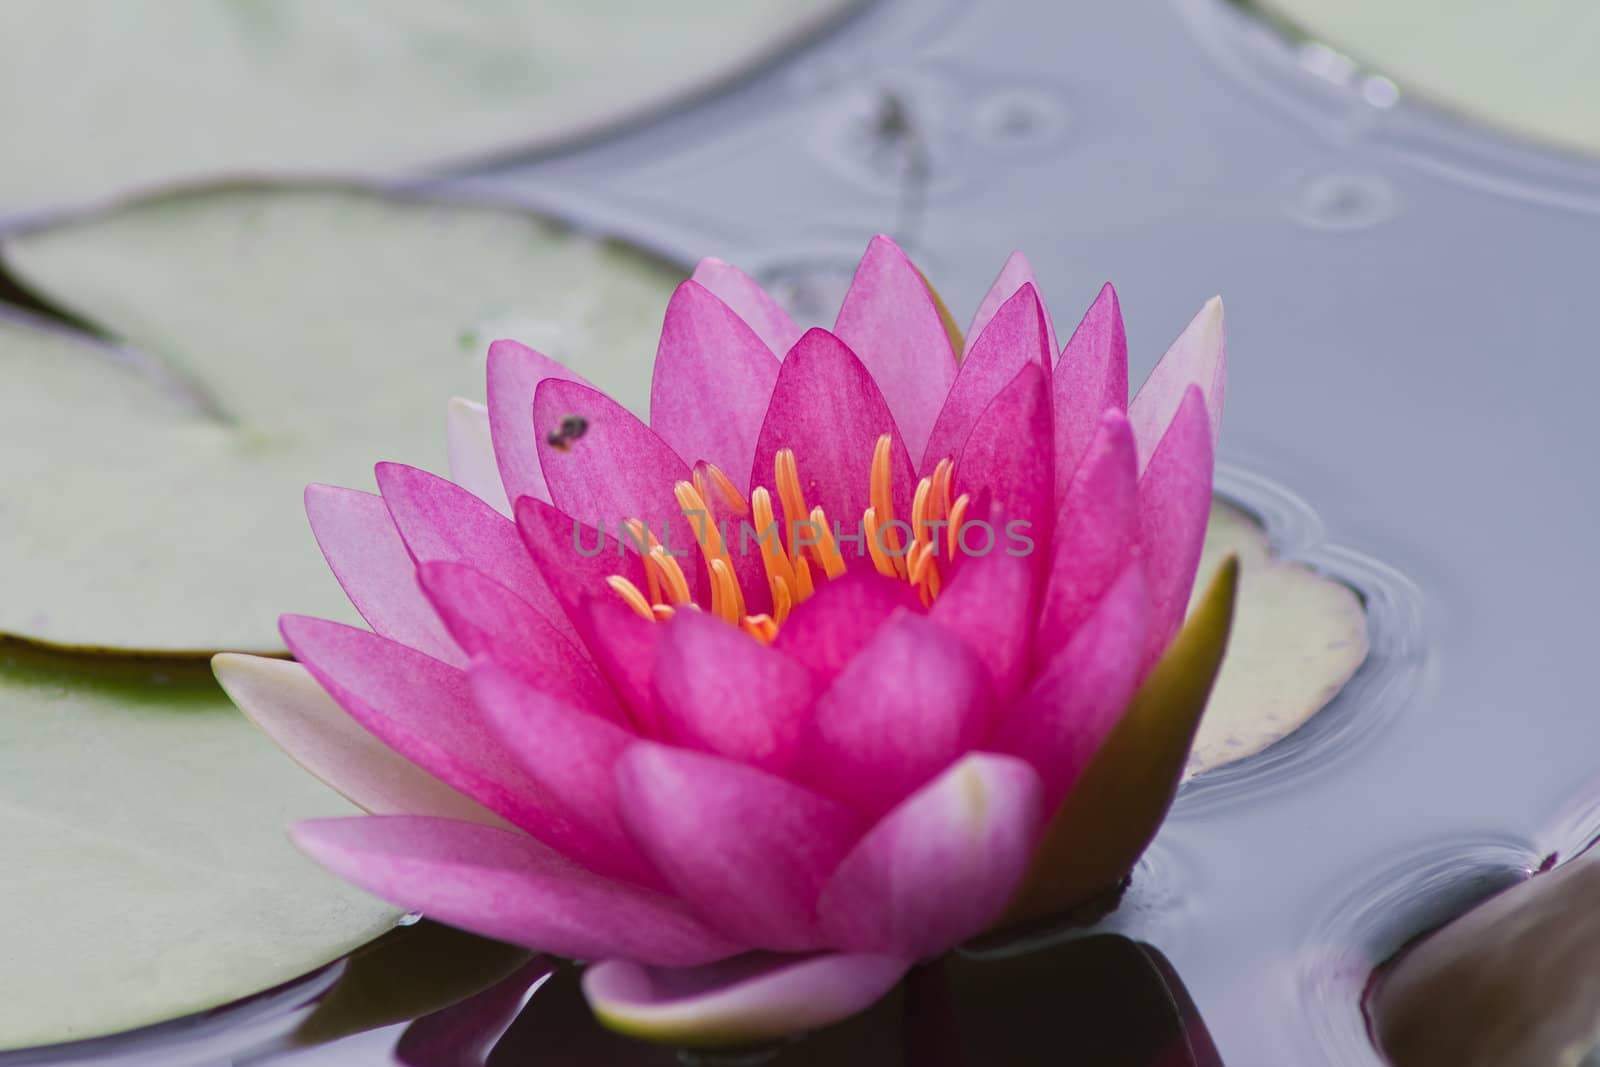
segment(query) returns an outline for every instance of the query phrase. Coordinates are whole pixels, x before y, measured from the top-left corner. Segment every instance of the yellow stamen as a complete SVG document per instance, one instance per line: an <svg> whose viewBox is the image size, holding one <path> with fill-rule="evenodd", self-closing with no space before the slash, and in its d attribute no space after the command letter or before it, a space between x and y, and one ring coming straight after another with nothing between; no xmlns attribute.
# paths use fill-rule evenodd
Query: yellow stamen
<svg viewBox="0 0 1600 1067"><path fill-rule="evenodd" d="M736 623L745 615L745 605L741 589L735 577L731 564L725 560L720 558L711 561L709 565L713 592L713 613L721 616L727 621Z"/></svg>
<svg viewBox="0 0 1600 1067"><path fill-rule="evenodd" d="M884 547L883 554L889 558L894 574L903 579L908 578L907 561L899 531L891 526L895 519L892 491L892 435L883 433L878 439L875 446L870 477L870 495L871 507L883 532Z"/></svg>
<svg viewBox="0 0 1600 1067"><path fill-rule="evenodd" d="M776 520L769 491L764 487L758 487L752 492L751 501L755 531L765 568L765 572L776 601L776 584L782 580L792 589L794 585L794 570L776 526Z"/></svg>
<svg viewBox="0 0 1600 1067"><path fill-rule="evenodd" d="M815 591L809 565L803 557L797 561L796 569L797 595L797 601L802 602L812 596Z"/></svg>
<svg viewBox="0 0 1600 1067"><path fill-rule="evenodd" d="M794 453L789 449L781 449L776 453L774 461L775 475L780 500L784 510L788 548L791 562L799 555L795 543L798 539L795 528L796 524L804 522L809 513L805 500Z"/></svg>
<svg viewBox="0 0 1600 1067"><path fill-rule="evenodd" d="M609 586L620 595L625 602L638 614L647 620L653 620L654 616L650 604L638 588L629 580L621 576L613 575L606 579Z"/></svg>
<svg viewBox="0 0 1600 1067"><path fill-rule="evenodd" d="M880 539L880 528L875 509L869 506L863 514L863 525L870 555L879 573L890 578L898 578L898 573L892 561L887 555Z"/></svg>
<svg viewBox="0 0 1600 1067"><path fill-rule="evenodd" d="M829 579L837 578L845 572L846 564L837 546L825 513L820 505L810 511L810 518L818 531L818 543L811 547L812 555Z"/></svg>
<svg viewBox="0 0 1600 1067"><path fill-rule="evenodd" d="M672 618L675 615L676 611L673 607L665 604L657 603L652 606L652 613L656 621L665 621Z"/></svg>
<svg viewBox="0 0 1600 1067"><path fill-rule="evenodd" d="M774 606L773 615L776 622L780 624L785 621L793 606L792 594L788 583L783 578L779 577L773 579L772 589Z"/></svg>
<svg viewBox="0 0 1600 1067"><path fill-rule="evenodd" d="M700 489L702 497L708 502L716 501L720 510L737 517L742 517L750 513L750 507L743 494L732 480L717 465L707 462L697 465L696 474L696 487ZM703 471L712 493L701 487L700 475Z"/></svg>
<svg viewBox="0 0 1600 1067"><path fill-rule="evenodd" d="M664 547L657 545L651 549L646 558L646 565L655 567L659 569L658 579L662 582L667 601L672 604L685 604L691 601L690 590L685 576L675 558L668 555Z"/></svg>
<svg viewBox="0 0 1600 1067"><path fill-rule="evenodd" d="M746 616L741 622L741 628L748 634L764 644L771 644L777 635L778 624L771 616L764 614Z"/></svg>
<svg viewBox="0 0 1600 1067"><path fill-rule="evenodd" d="M949 525L947 529L949 550L949 557L953 559L958 553L960 529L963 523L970 504L970 495L962 494L951 507L949 515Z"/></svg>
<svg viewBox="0 0 1600 1067"><path fill-rule="evenodd" d="M647 552L659 543L645 525L639 520L627 520L624 525L634 546L638 547L641 552ZM648 587L648 598L651 604L658 604L662 602L660 582L655 570L646 564L644 568Z"/></svg>

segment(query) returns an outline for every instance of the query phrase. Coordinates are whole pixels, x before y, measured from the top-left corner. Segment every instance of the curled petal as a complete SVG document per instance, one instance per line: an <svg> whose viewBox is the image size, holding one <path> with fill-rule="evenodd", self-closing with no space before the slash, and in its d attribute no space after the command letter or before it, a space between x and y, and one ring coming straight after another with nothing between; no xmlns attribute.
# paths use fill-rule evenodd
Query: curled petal
<svg viewBox="0 0 1600 1067"><path fill-rule="evenodd" d="M716 258L708 257L701 260L693 272L692 280L702 285L735 312L767 346L774 355L781 359L799 339L803 331L786 311L757 283L741 270Z"/></svg>
<svg viewBox="0 0 1600 1067"><path fill-rule="evenodd" d="M507 826L503 820L396 753L347 714L300 664L279 659L224 653L213 656L212 664L219 683L245 715L258 726L305 769L358 806L372 813L424 815Z"/></svg>
<svg viewBox="0 0 1600 1067"><path fill-rule="evenodd" d="M865 1010L893 988L910 966L909 961L893 956L833 954L803 957L753 955L689 970L668 971L621 960L608 960L588 968L582 979L583 991L597 1018L611 1029L638 1038L677 1046L710 1047L750 1045L824 1027Z"/></svg>
<svg viewBox="0 0 1600 1067"><path fill-rule="evenodd" d="M451 399L447 408L447 451L451 480L494 507L496 511L508 517L511 513L511 506L500 477L493 446L487 406L459 397Z"/></svg>
<svg viewBox="0 0 1600 1067"><path fill-rule="evenodd" d="M1001 913L1028 866L1042 818L1042 789L1037 775L1026 762L1007 756L973 752L886 815L845 858L823 892L817 911L831 942L852 951L879 952L911 958L934 957L985 929Z"/></svg>
<svg viewBox="0 0 1600 1067"><path fill-rule="evenodd" d="M881 390L911 453L920 456L927 446L933 425L957 375L956 357L937 302L919 271L891 239L880 234L869 243L840 309L834 332L857 354Z"/></svg>
<svg viewBox="0 0 1600 1067"><path fill-rule="evenodd" d="M839 803L739 762L642 741L628 750L616 767L623 823L677 892L714 926L741 943L781 951L806 951L823 946L815 925L815 906L823 884L864 828L865 822Z"/></svg>
<svg viewBox="0 0 1600 1067"><path fill-rule="evenodd" d="M738 949L694 918L682 903L660 893L594 875L525 834L444 819L398 816L300 821L290 830L298 846L334 873L384 900L465 930L561 956L584 959L618 956L664 966L692 966L732 956Z"/></svg>

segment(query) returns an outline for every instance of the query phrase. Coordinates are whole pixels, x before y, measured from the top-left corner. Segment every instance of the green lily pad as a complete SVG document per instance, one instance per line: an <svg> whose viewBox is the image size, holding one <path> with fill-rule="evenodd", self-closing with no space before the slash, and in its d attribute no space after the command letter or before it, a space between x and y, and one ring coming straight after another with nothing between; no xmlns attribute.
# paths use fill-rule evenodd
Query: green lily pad
<svg viewBox="0 0 1600 1067"><path fill-rule="evenodd" d="M1237 604L1227 651L1183 773L1188 777L1254 755L1298 728L1336 696L1365 660L1369 650L1367 615L1360 599L1350 586L1273 555L1262 527L1248 513L1220 500L1212 508L1199 573L1203 578L1214 573L1229 554L1241 560ZM1205 588L1198 582L1189 608L1198 609Z"/></svg>
<svg viewBox="0 0 1600 1067"><path fill-rule="evenodd" d="M1595 905L1600 896L1600 849L1588 852L1502 892L1423 939L1385 967L1370 996L1368 1007L1379 1041L1395 1067L1496 1067L1513 1064L1529 1067L1576 1067L1600 1042L1600 922Z"/></svg>
<svg viewBox="0 0 1600 1067"><path fill-rule="evenodd" d="M354 813L354 809L276 752L230 704L199 663L81 659L8 643L0 646L0 912L8 916L0 961L0 1050L92 1037L209 1009L285 982L340 957L394 925L396 911L341 883L299 854L283 831L295 819Z"/></svg>
<svg viewBox="0 0 1600 1067"><path fill-rule="evenodd" d="M67 647L196 654L217 650L282 651L275 618L284 610L355 620L311 539L300 502L310 481L373 488L372 463L385 458L445 471L445 405L453 394L481 400L486 348L498 336L531 338L639 411L644 408L662 309L683 272L637 251L511 209L407 201L343 188L224 187L149 200L98 218L18 237L0 247L5 263L30 289L117 338L119 347L0 316L0 365L11 387L0 392L0 444L13 462L0 515L0 632Z"/></svg>
<svg viewBox="0 0 1600 1067"><path fill-rule="evenodd" d="M1258 5L1315 40L1331 45L1437 104L1517 135L1591 153L1600 153L1600 67L1594 61L1594 42L1600 38L1600 5L1557 0L1524 0L1514 3L1450 0L1254 0Z"/></svg>
<svg viewBox="0 0 1600 1067"><path fill-rule="evenodd" d="M108 5L86 0L12 0L0 6L0 99L6 100L6 136L14 147L0 173L0 214L80 204L185 179L247 175L380 176L550 146L675 104L759 65L855 8L859 0L679 0L673 3L479 1L469 5L446 5L420 0L124 0Z"/></svg>

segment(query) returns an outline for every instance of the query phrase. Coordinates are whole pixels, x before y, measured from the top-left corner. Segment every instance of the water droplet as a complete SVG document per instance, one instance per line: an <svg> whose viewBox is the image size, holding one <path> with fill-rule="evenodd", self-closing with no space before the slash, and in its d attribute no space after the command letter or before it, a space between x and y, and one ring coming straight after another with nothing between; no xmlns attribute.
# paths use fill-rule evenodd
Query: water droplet
<svg viewBox="0 0 1600 1067"><path fill-rule="evenodd" d="M1392 217L1399 209L1398 195L1388 180L1376 174L1334 173L1316 177L1303 186L1288 206L1290 216L1310 228L1332 231L1354 231L1372 227Z"/></svg>

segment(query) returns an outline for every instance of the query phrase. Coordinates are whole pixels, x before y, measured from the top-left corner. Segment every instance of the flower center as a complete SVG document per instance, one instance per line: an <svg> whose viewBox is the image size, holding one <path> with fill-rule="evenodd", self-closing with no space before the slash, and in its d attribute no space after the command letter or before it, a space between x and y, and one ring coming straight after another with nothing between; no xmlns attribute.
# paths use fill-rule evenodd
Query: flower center
<svg viewBox="0 0 1600 1067"><path fill-rule="evenodd" d="M728 476L712 463L698 463L691 480L678 482L673 489L679 506L694 528L710 584L710 612L769 644L791 611L814 593L817 582L838 578L847 568L838 542L846 540L865 548L879 574L911 583L927 606L939 595L941 585L940 556L952 560L961 548L960 533L970 500L966 493L952 500L953 460L945 458L916 486L909 523L896 519L892 488L892 437L886 433L877 439L870 470L869 506L863 512L857 532L846 538L820 506L808 507L793 450L781 449L774 458L774 481L786 520L786 531L776 522L772 494L766 486L756 487L747 500ZM643 558L645 589L619 574L607 578L608 585L641 617L661 622L683 607L695 608L683 569L641 521L634 518L624 525ZM727 543L736 538L741 552L754 540L760 551L773 611L750 614ZM738 534L729 532L732 522L738 522Z"/></svg>

